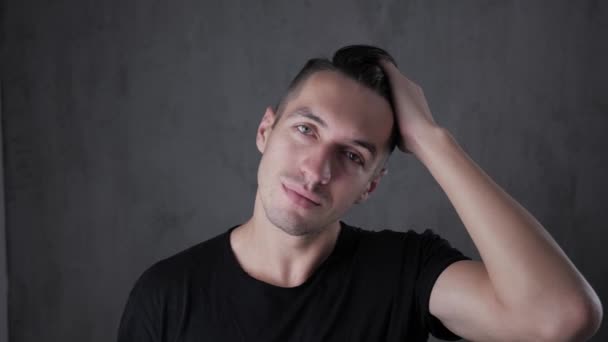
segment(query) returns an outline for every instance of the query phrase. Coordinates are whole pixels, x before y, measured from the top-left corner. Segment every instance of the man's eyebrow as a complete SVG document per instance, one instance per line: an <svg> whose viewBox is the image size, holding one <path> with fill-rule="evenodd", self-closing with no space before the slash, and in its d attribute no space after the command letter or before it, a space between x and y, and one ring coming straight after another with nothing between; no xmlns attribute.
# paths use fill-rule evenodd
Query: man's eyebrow
<svg viewBox="0 0 608 342"><path fill-rule="evenodd" d="M327 125L325 121L315 114L312 111L309 107L301 107L287 116L289 117L295 116L297 115L305 117L310 119L316 122L323 127L327 129ZM372 155L373 160L376 156L377 150L376 146L372 143L364 140L354 139L356 140L352 140L352 143L365 149Z"/></svg>
<svg viewBox="0 0 608 342"><path fill-rule="evenodd" d="M327 125L325 121L311 111L310 108L306 107L301 107L295 111L290 114L289 117L291 117L297 115L303 116L312 120L316 122L320 125L325 128L327 128Z"/></svg>
<svg viewBox="0 0 608 342"><path fill-rule="evenodd" d="M367 149L372 156L372 158L373 160L376 156L376 152L377 150L375 145L369 142L360 140L353 140L352 142L356 145L357 145L365 149Z"/></svg>

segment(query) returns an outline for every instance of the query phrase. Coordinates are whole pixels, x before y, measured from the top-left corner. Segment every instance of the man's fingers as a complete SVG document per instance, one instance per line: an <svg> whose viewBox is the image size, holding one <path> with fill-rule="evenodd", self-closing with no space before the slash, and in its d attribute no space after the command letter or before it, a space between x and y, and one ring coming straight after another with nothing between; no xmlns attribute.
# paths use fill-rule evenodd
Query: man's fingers
<svg viewBox="0 0 608 342"><path fill-rule="evenodd" d="M398 71L397 67L391 62L390 61L385 59L381 59L380 62L381 65L383 69L389 78L390 79L392 79L395 72Z"/></svg>
<svg viewBox="0 0 608 342"><path fill-rule="evenodd" d="M396 86L401 87L418 92L422 90L419 85L408 78L397 68L395 64L387 60L383 59L379 62L388 77L392 87Z"/></svg>

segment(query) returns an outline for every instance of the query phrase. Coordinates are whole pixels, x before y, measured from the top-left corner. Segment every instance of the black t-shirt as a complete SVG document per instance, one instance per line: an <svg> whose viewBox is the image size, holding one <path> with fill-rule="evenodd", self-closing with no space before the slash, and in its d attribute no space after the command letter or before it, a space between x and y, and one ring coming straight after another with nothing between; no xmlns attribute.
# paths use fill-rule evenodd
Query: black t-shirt
<svg viewBox="0 0 608 342"><path fill-rule="evenodd" d="M341 223L341 228L335 247L327 258L302 285L291 288L278 287L253 278L242 269L230 245L230 233L236 226L223 233L153 265L142 274L131 291L123 314L118 334L118 341L172 341L307 341L427 341L429 332L441 339L459 339L429 313L430 292L440 273L452 262L469 259L429 229L424 232L370 231Z"/></svg>

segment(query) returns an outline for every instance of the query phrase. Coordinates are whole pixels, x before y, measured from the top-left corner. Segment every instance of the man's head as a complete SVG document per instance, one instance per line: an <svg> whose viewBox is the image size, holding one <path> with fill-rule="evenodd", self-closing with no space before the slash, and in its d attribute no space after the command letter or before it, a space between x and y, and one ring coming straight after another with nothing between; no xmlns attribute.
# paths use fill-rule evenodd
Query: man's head
<svg viewBox="0 0 608 342"><path fill-rule="evenodd" d="M265 217L273 224L291 235L304 235L317 233L334 223L355 203L365 201L386 172L385 163L394 148L397 138L392 107L390 87L378 61L383 58L392 61L391 57L381 49L367 46L350 46L338 50L331 61L319 59L310 60L291 83L287 93L279 103L276 112L269 106L258 128L256 143L262 155L258 172L258 192L255 204L263 207Z"/></svg>

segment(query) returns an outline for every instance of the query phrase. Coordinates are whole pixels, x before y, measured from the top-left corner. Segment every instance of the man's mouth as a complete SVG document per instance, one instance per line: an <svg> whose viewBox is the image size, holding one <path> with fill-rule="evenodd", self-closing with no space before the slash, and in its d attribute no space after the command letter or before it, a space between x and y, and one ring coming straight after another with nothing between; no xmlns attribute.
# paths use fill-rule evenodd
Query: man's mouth
<svg viewBox="0 0 608 342"><path fill-rule="evenodd" d="M282 184L283 189L289 198L297 204L301 206L309 208L311 207L320 206L321 200L315 195L310 193L303 189L293 185L289 185Z"/></svg>

